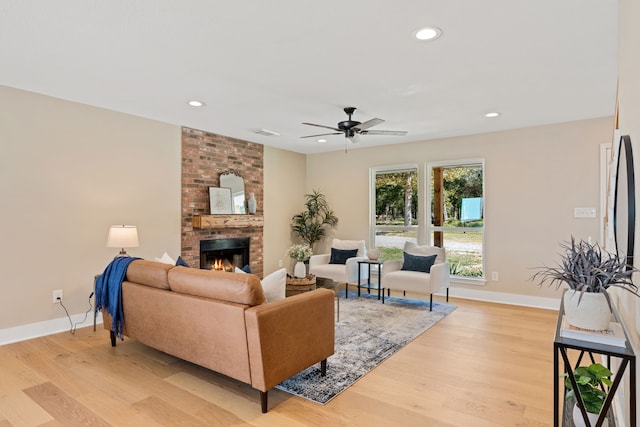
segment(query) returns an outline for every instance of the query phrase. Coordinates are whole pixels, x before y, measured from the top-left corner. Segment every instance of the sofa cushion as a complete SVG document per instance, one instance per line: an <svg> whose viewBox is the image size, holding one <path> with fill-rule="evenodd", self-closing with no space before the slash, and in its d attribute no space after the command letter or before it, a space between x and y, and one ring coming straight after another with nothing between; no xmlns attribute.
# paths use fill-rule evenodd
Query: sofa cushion
<svg viewBox="0 0 640 427"><path fill-rule="evenodd" d="M356 257L358 249L347 249L343 250L334 248L332 246L331 251L331 255L330 259L329 264L340 264L345 265L348 258Z"/></svg>
<svg viewBox="0 0 640 427"><path fill-rule="evenodd" d="M169 289L168 272L175 267L173 265L152 261L142 260L135 260L129 265L126 273L125 280L161 289Z"/></svg>
<svg viewBox="0 0 640 427"><path fill-rule="evenodd" d="M176 261L171 257L169 256L167 252L166 253L165 251L161 257L156 257L154 261L159 262L167 264L176 265Z"/></svg>
<svg viewBox="0 0 640 427"><path fill-rule="evenodd" d="M176 261L175 265L177 266L190 267L184 260L180 255Z"/></svg>
<svg viewBox="0 0 640 427"><path fill-rule="evenodd" d="M404 252L403 255L403 264L401 270L410 271L414 271L418 272L429 273L431 268L436 260L437 255L422 256L414 255Z"/></svg>
<svg viewBox="0 0 640 427"><path fill-rule="evenodd" d="M261 281L261 282L267 303L286 298L286 281L287 271L285 268L281 268L265 276Z"/></svg>
<svg viewBox="0 0 640 427"><path fill-rule="evenodd" d="M265 302L270 302L286 298L286 282L287 272L285 268L280 269L275 271L264 277L261 281L262 286L265 297ZM247 274L244 270L237 267L235 267L235 273L243 274Z"/></svg>
<svg viewBox="0 0 640 427"><path fill-rule="evenodd" d="M169 283L171 291L192 295L220 300L253 306L261 304L265 301L265 296L260 281L255 275L234 273L211 270L194 269L183 267L174 267L169 273Z"/></svg>

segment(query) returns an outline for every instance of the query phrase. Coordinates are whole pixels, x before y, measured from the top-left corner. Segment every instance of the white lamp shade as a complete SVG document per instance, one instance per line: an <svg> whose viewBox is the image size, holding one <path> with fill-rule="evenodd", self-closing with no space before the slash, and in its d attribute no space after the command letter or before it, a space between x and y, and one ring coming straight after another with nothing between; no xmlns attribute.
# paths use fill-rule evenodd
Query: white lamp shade
<svg viewBox="0 0 640 427"><path fill-rule="evenodd" d="M138 247L139 245L137 230L137 226L127 225L114 225L110 227L107 242L107 247L122 248Z"/></svg>

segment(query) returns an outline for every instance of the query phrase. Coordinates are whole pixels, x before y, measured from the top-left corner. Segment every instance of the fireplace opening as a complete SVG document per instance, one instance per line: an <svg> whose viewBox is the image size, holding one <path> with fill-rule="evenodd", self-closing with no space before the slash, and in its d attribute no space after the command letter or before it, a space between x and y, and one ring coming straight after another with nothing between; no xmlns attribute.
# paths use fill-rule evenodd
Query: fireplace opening
<svg viewBox="0 0 640 427"><path fill-rule="evenodd" d="M200 269L210 269L233 272L236 267L241 269L245 266L249 264L250 244L250 237L244 237L242 238L233 238L204 240L200 241Z"/></svg>

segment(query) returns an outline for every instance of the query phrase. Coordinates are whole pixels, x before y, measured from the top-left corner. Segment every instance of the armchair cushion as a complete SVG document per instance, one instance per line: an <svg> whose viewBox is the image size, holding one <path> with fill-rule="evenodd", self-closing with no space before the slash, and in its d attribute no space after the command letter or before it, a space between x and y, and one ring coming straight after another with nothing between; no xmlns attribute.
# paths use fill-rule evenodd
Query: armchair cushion
<svg viewBox="0 0 640 427"><path fill-rule="evenodd" d="M403 256L403 261L402 270L429 273L436 259L437 255L424 256L412 255L404 251Z"/></svg>
<svg viewBox="0 0 640 427"><path fill-rule="evenodd" d="M436 262L446 262L446 257L445 250L442 248L434 246L420 246L414 243L410 242L405 242L404 252L412 255L423 256L436 255Z"/></svg>
<svg viewBox="0 0 640 427"><path fill-rule="evenodd" d="M338 249L331 247L331 255L330 259L329 264L346 264L347 259L351 258L356 256L358 252L358 249Z"/></svg>
<svg viewBox="0 0 640 427"><path fill-rule="evenodd" d="M366 253L365 242L364 240L343 240L334 238L331 246L332 248L344 250L345 249L357 249L357 255L355 256L362 257L366 257Z"/></svg>

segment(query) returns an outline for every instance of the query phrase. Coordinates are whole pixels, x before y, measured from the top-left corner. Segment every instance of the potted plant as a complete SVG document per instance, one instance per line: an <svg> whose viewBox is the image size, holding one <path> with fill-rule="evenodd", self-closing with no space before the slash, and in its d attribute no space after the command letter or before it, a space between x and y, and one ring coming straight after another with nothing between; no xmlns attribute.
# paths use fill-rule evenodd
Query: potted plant
<svg viewBox="0 0 640 427"><path fill-rule="evenodd" d="M291 220L291 229L303 242L307 243L310 248L313 248L314 244L325 236L327 228L335 226L338 222L338 219L329 207L324 194L317 190L313 190L312 193L305 195L305 210L293 216Z"/></svg>
<svg viewBox="0 0 640 427"><path fill-rule="evenodd" d="M564 251L561 264L556 267L543 267L533 275L532 280L539 281L540 286L546 282L550 285L555 285L557 290L565 282L571 290L564 293L564 307L567 320L570 324L579 328L594 330L604 330L608 328L611 315L611 300L608 290L613 287L619 288L638 296L638 287L632 281L632 274L638 270L625 263L622 258L601 249L597 243L593 244L581 240L577 243L572 236L570 243L560 244Z"/></svg>
<svg viewBox="0 0 640 427"><path fill-rule="evenodd" d="M287 255L291 258L297 261L294 268L294 276L297 278L302 278L306 277L306 268L303 262L307 260L311 257L312 253L311 247L305 244L297 244L290 247L287 252Z"/></svg>
<svg viewBox="0 0 640 427"><path fill-rule="evenodd" d="M602 408L607 395L605 390L605 386L610 387L612 383L609 377L613 374L611 371L599 363L595 363L589 366L581 366L576 368L573 372L574 377L589 420L590 425L595 425ZM583 426L585 425L583 416L576 402L573 409L573 418L575 426ZM563 374L567 391L565 398L568 400L575 397L576 394L568 374ZM606 419L601 426L608 426Z"/></svg>

